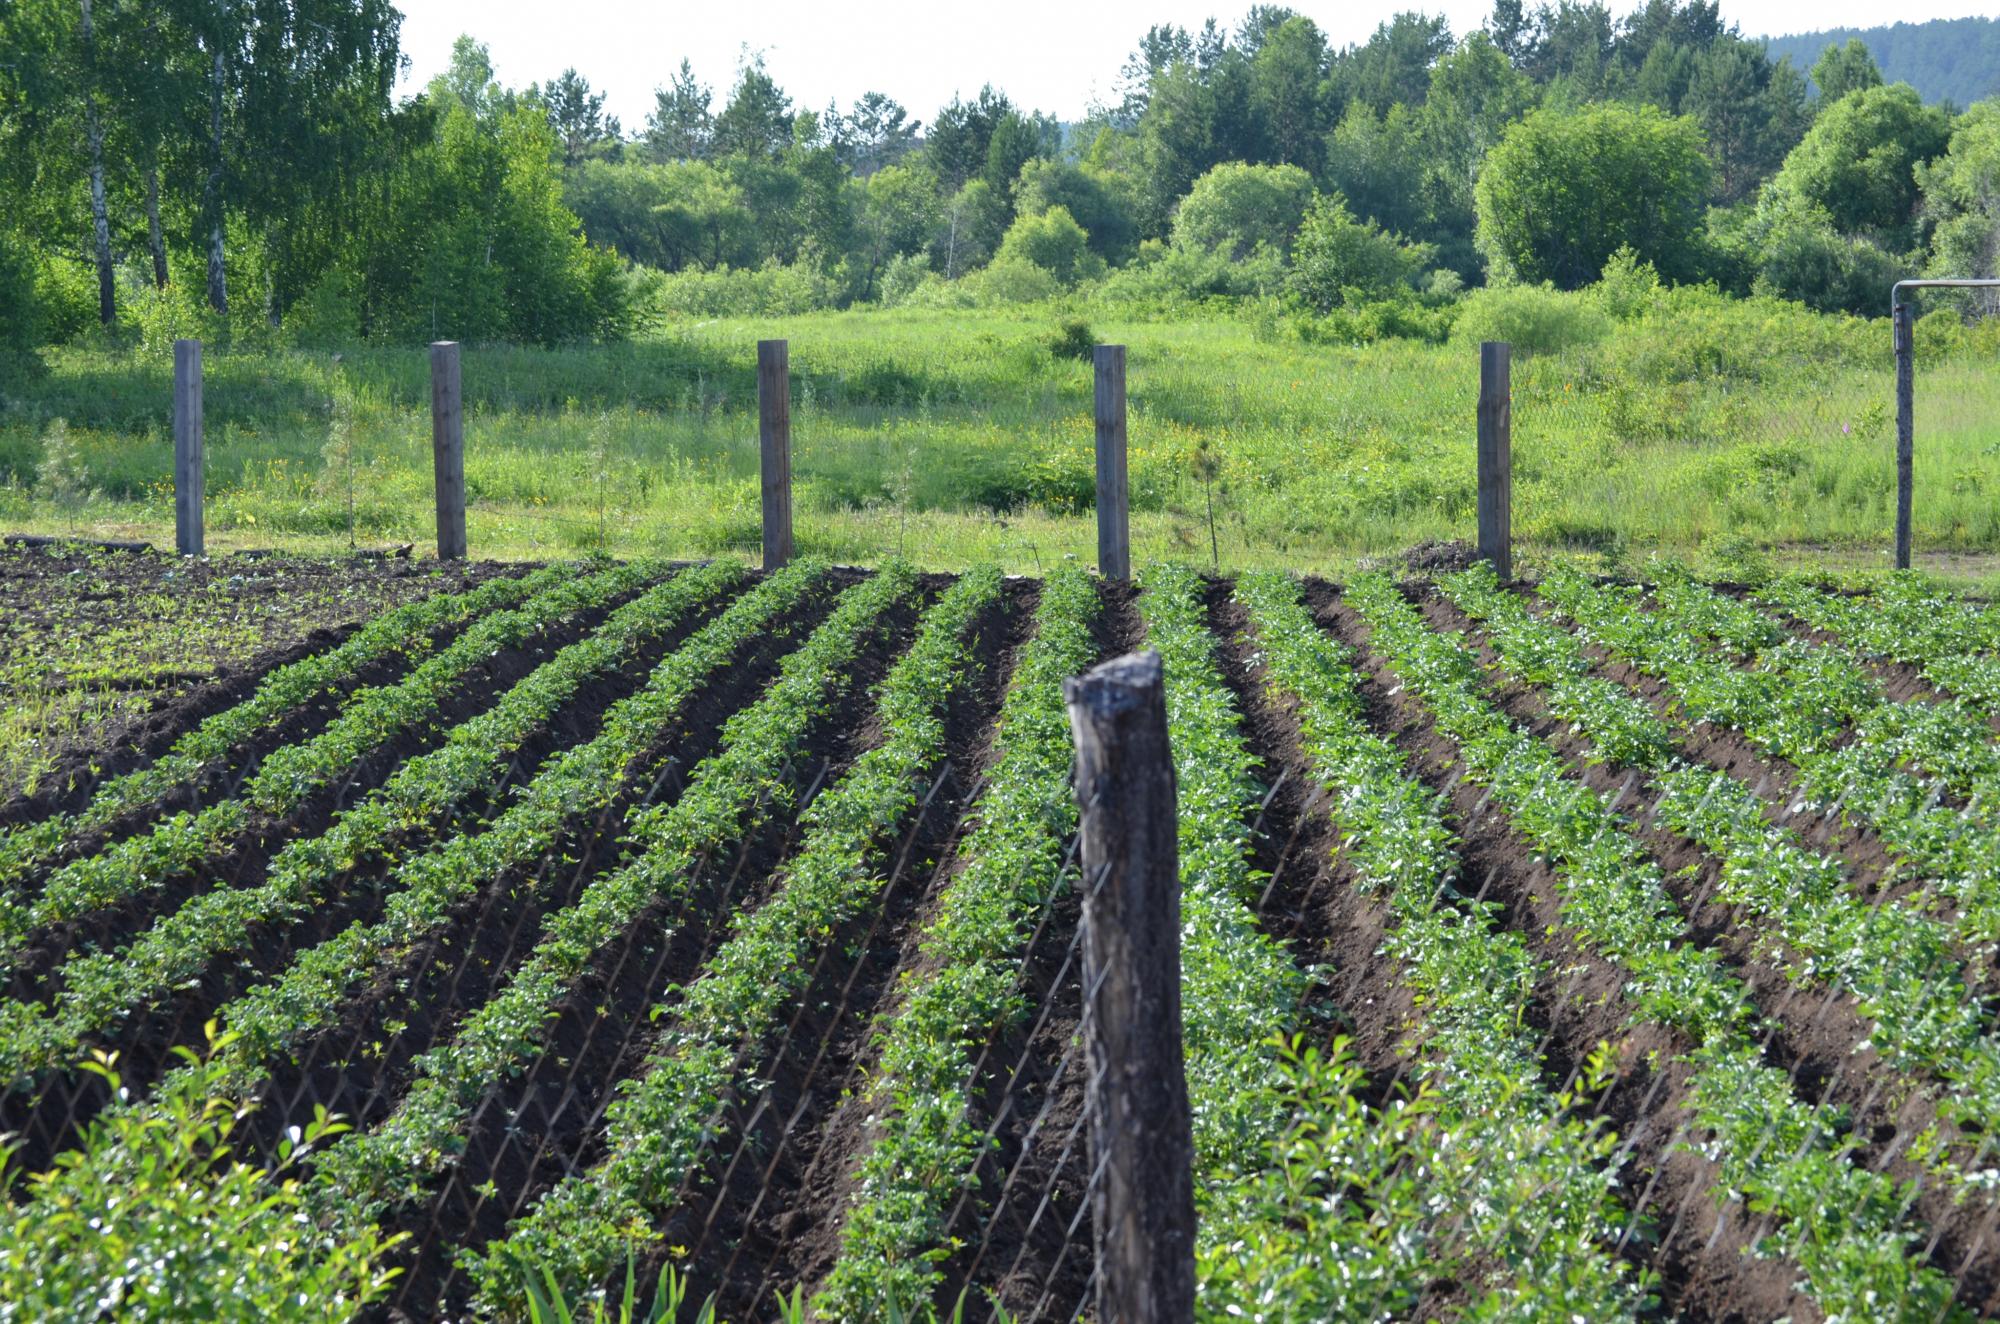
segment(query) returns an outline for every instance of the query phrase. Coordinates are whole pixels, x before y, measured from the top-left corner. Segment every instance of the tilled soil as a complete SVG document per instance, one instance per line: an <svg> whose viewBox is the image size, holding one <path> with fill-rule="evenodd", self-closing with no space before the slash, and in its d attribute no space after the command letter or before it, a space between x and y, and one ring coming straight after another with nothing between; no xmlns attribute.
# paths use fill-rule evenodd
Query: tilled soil
<svg viewBox="0 0 2000 1324"><path fill-rule="evenodd" d="M823 941L806 987L769 1041L746 1045L708 1146L638 1263L646 1286L670 1263L728 1319L767 1318L774 1293L817 1286L836 1263L856 1165L871 1137L868 1088L883 1020L901 1005L900 981L927 968L916 938L956 871L959 839L990 759L994 719L1017 653L1031 632L1036 586L1014 580L984 620L921 809L883 838L888 861L875 903ZM1633 1218L1618 1252L1657 1279L1661 1315L1708 1320L1818 1319L1794 1264L1753 1253L1767 1225L1718 1188L1718 1167L1697 1149L1685 1038L1637 1020L1622 971L1566 938L1556 877L1495 805L1372 645L1367 627L1329 584L1308 583L1308 605L1322 630L1357 651L1365 716L1403 752L1407 773L1440 794L1461 844L1458 884L1524 940L1547 972L1524 1015L1541 1040L1543 1083L1561 1091L1606 1050L1618 1069L1591 1106L1619 1139L1615 1179ZM544 1028L546 1049L526 1072L491 1082L441 1177L386 1219L401 1277L376 1317L414 1321L462 1315L467 1287L453 1257L487 1244L549 1187L602 1156L604 1112L671 1024L675 990L700 972L732 921L773 895L800 843L791 810L702 864L685 905L651 910L595 960ZM410 1086L414 1065L508 982L554 914L627 859L626 814L680 796L693 770L857 573L837 572L783 624L753 640L641 757L629 791L532 865L493 877L439 929L389 962L270 1075L240 1134L245 1150L267 1156L321 1105L365 1130L389 1114ZM1028 1014L973 1050L973 1115L991 1143L951 1197L938 1306L946 1319L962 1295L977 1318L990 1298L1022 1321L1087 1315L1093 1285L1075 892L1060 891L1023 957ZM1598 763L1537 691L1492 677L1486 693L1502 711L1555 750L1582 784L1617 799L1687 918L1688 940L1714 949L1770 1021L1765 1060L1791 1075L1798 1098L1849 1111L1857 1160L1912 1183L1929 1242L1917 1251L1960 1282L1961 1305L2000 1312L2000 1255L1982 1254L1997 1221L1991 1201L1958 1202L1908 1158L1907 1137L1930 1125L1965 1149L1927 1092L1893 1086L1850 1003L1786 978L1785 953L1715 898L1718 863L1654 822L1648 778ZM1386 952L1389 906L1361 887L1302 748L1296 714L1267 695L1253 627L1224 581L1207 588L1207 623L1264 785L1249 831L1263 929L1321 977L1299 1027L1319 1044L1346 1035L1376 1104L1413 1090L1424 1014ZM713 611L677 629L574 698L518 750L501 789L396 839L386 857L356 860L308 913L272 918L247 951L119 1023L94 1046L118 1051L125 1087L143 1096L226 1003L348 925L380 918L396 863L450 835L480 832L540 766L581 740ZM37 936L13 977L14 998L48 1001L64 955L126 941L203 888L255 885L284 843L321 832L336 813L599 622L600 612L489 660L453 695L432 730L396 742L282 821L258 823L188 878L165 880L132 903ZM57 786L0 807L0 824L82 804L92 773L144 765L192 723L248 694L270 667L345 636L333 623L316 634L275 641L243 670L207 678L87 753ZM1736 774L1762 796L1767 815L1841 860L1862 896L1900 902L1873 834L1794 811L1795 775L1733 733L1704 728L1682 735L1683 756ZM919 610L946 582L931 575L867 646L791 774L803 804L878 740L869 692L910 641ZM104 1103L97 1077L76 1073L0 1100L0 1126L23 1133L23 1166L43 1166ZM227 774L167 808L212 804L278 746L325 727L352 688L326 695L233 757ZM1098 636L1103 657L1144 645L1134 589L1106 585ZM1420 584L1411 594L1434 628L1456 632L1491 662L1481 630ZM1451 1316L1476 1302L1482 1283L1432 1283L1418 1315ZM1670 695L1594 652L1599 669L1666 715ZM157 810L72 845L71 858L147 828ZM1914 675L1882 669L1898 697L1930 697ZM353 684L386 683L402 672L390 661ZM388 580L420 577L393 562L375 565Z"/></svg>

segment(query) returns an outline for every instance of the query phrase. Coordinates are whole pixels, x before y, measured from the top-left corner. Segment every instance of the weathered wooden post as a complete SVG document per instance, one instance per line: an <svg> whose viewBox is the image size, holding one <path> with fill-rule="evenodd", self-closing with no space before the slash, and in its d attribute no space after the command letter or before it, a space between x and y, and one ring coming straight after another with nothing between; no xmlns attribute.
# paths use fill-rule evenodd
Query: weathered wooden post
<svg viewBox="0 0 2000 1324"><path fill-rule="evenodd" d="M793 556L788 340L774 339L758 342L758 380L763 566L767 572L783 568Z"/></svg>
<svg viewBox="0 0 2000 1324"><path fill-rule="evenodd" d="M177 553L183 556L203 556L205 549L204 518L205 477L204 468L204 422L202 344L196 339L175 340L173 400L175 510Z"/></svg>
<svg viewBox="0 0 2000 1324"><path fill-rule="evenodd" d="M1109 581L1130 580L1129 506L1125 366L1125 347L1121 345L1096 345L1093 354L1095 393L1096 506L1098 529L1098 562L1100 574Z"/></svg>
<svg viewBox="0 0 2000 1324"><path fill-rule="evenodd" d="M457 342L441 341L430 346L434 470L438 556L440 560L464 560L468 553L465 506L464 448L460 347Z"/></svg>
<svg viewBox="0 0 2000 1324"><path fill-rule="evenodd" d="M1488 341L1480 345L1480 383L1477 413L1477 550L1480 557L1491 562L1501 581L1511 580L1511 344Z"/></svg>
<svg viewBox="0 0 2000 1324"><path fill-rule="evenodd" d="M1897 498L1895 540L1895 568L1906 571L1912 564L1913 521L1914 347L1914 308L1897 288L1892 305L1893 336L1896 364L1897 437L1896 454L1897 476Z"/></svg>
<svg viewBox="0 0 2000 1324"><path fill-rule="evenodd" d="M1097 1318L1108 1324L1188 1324L1194 1307L1192 1132L1183 1058L1175 779L1168 733L1161 656L1149 651L1115 659L1065 683L1064 692L1076 748L1076 792L1081 808L1083 1019L1093 1182L1089 1195L1098 1270Z"/></svg>

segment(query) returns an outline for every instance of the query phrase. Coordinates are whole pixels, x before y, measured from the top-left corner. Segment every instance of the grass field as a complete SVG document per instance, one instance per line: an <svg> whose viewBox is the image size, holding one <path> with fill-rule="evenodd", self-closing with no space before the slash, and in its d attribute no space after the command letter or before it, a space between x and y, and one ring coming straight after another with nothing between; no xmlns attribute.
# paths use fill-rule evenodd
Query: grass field
<svg viewBox="0 0 2000 1324"><path fill-rule="evenodd" d="M757 544L754 342L764 335L791 339L800 550L868 564L897 553L938 569L991 561L1021 572L1092 557L1090 366L1050 352L1059 309L1012 311L867 311L673 325L633 344L554 350L470 347L464 360L473 554L531 558L572 553L754 555ZM1516 533L1533 552L1586 552L1601 563L1660 549L1727 572L1759 559L1865 569L1884 565L1893 509L1893 395L1887 326L1691 292L1662 294L1652 310L1560 352L1516 356ZM1311 345L1270 319L1221 315L1205 320L1091 321L1097 339L1128 344L1135 554L1340 574L1357 558L1472 529L1476 350L1471 344ZM209 355L207 382L210 546L318 550L430 539L427 361L418 349L366 349ZM54 351L45 376L9 386L0 420L0 526L171 540L169 365L163 358L105 350ZM1988 580L2000 569L2000 383L1985 352L1934 353L1919 372L1917 540L1933 569Z"/></svg>

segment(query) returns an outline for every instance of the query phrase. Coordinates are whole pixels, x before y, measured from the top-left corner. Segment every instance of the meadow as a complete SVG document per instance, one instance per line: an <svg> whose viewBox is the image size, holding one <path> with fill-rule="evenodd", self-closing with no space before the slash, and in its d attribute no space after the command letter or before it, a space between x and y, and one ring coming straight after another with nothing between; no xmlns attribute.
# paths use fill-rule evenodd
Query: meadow
<svg viewBox="0 0 2000 1324"><path fill-rule="evenodd" d="M1533 290L1473 297L1450 341L1329 342L1326 326L1251 307L1164 315L1075 303L978 309L880 309L659 323L629 342L564 349L468 346L465 359L470 539L475 557L542 558L603 550L614 555L755 556L758 547L754 361L758 337L791 340L797 525L800 552L867 564L896 554L941 570L988 562L1028 574L1093 556L1090 364L1066 348L1063 323L1082 319L1086 338L1128 345L1135 555L1342 575L1361 559L1472 531L1477 337L1493 333L1514 340L1515 533L1531 555L1581 555L1601 569L1660 551L1726 574L1803 561L1851 571L1886 566L1893 507L1893 377L1887 321L1815 315L1794 304L1682 288L1618 297L1602 288L1568 296ZM419 348L262 348L208 351L209 546L314 552L430 541L427 359ZM164 346L52 349L45 372L0 386L0 525L8 530L171 541L169 359ZM1993 332L1935 312L1920 329L1916 541L1926 567L1976 581L2000 574L2000 380L1991 372Z"/></svg>

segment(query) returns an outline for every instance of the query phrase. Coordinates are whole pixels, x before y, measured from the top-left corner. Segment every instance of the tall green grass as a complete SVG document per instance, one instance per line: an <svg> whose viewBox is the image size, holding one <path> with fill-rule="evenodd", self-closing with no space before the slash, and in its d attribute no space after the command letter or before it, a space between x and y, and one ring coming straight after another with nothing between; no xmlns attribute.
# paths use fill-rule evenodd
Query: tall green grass
<svg viewBox="0 0 2000 1324"><path fill-rule="evenodd" d="M547 350L472 346L465 357L470 535L475 554L512 557L576 553L754 555L758 542L754 341L784 335L792 344L797 539L802 550L866 562L897 553L943 568L993 559L1018 572L1093 553L1090 365L1050 351L1060 309L873 310L675 324L639 343ZM1515 360L1515 531L1531 551L1580 552L1614 561L1654 549L1694 558L1826 558L1857 569L1885 562L1894 496L1892 367L1887 323L1823 317L1777 302L1668 290L1625 317L1592 317L1586 343ZM1468 536L1473 524L1476 351L1471 343L1316 344L1267 316L1121 321L1095 310L1098 339L1128 344L1135 553L1334 572L1424 539ZM210 357L207 382L210 545L318 550L430 538L427 358L419 350L361 347L338 356L279 353ZM172 525L167 361L101 350L62 350L39 379L0 386L0 523L9 528L166 538ZM2000 549L2000 375L1981 336L1974 347L1939 344L1919 370L1917 539L1949 567L1981 569ZM53 420L66 419L70 482L53 481L46 461Z"/></svg>

